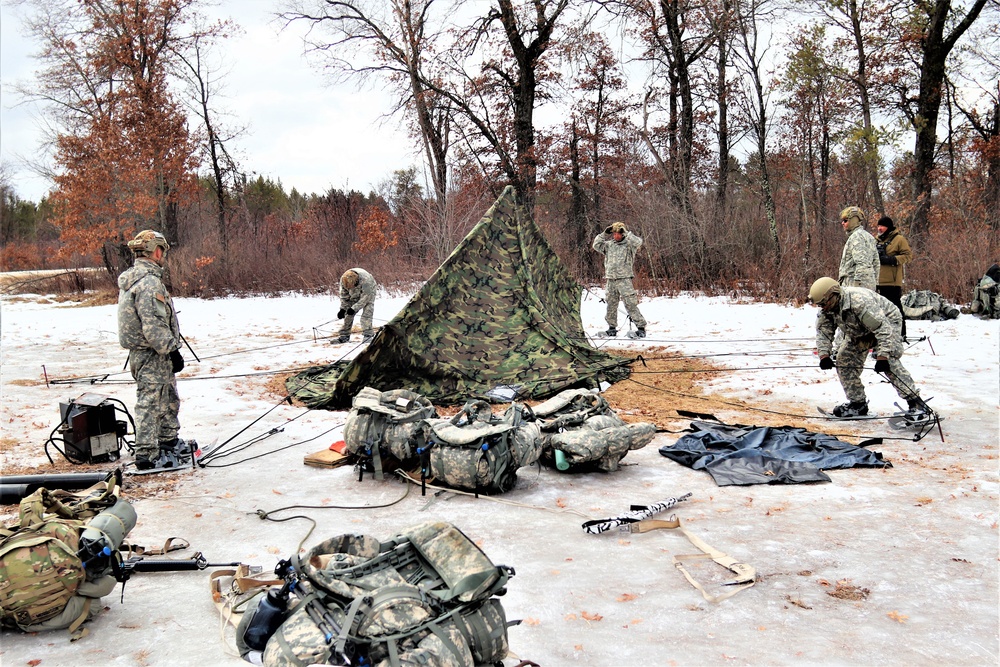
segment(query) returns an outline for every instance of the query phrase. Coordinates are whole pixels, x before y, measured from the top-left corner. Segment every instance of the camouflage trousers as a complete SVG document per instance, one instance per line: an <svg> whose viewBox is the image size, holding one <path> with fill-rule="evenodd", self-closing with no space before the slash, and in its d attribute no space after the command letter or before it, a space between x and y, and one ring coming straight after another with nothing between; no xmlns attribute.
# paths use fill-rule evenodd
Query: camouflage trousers
<svg viewBox="0 0 1000 667"><path fill-rule="evenodd" d="M633 286L631 278L621 278L619 279L608 279L606 289L606 301L607 305L606 316L606 321L609 327L617 329L619 301L623 301L628 315L637 328L645 329L646 321L638 309L638 298Z"/></svg>
<svg viewBox="0 0 1000 667"><path fill-rule="evenodd" d="M135 456L153 459L159 455L159 442L169 442L177 438L180 426L178 421L179 401L175 376L172 370L172 363L168 356L161 355L152 350L145 349L130 351L130 370L137 383L137 397L134 414L135 424Z"/></svg>
<svg viewBox="0 0 1000 667"><path fill-rule="evenodd" d="M373 320L374 304L369 302L361 312L360 323L363 335L370 335L374 332L372 324ZM345 314L343 325L340 331L340 336L350 336L353 326L355 314ZM353 308L354 304L350 303L345 303L343 308Z"/></svg>
<svg viewBox="0 0 1000 667"><path fill-rule="evenodd" d="M864 386L861 381L861 373L868 357L871 346L864 341L852 341L845 339L836 353L836 365L839 378L848 400L854 402L863 402L867 400ZM904 399L918 396L919 392L915 386L912 378L900 361L902 350L902 342L896 339L892 351L888 354L889 370L888 378L900 397Z"/></svg>

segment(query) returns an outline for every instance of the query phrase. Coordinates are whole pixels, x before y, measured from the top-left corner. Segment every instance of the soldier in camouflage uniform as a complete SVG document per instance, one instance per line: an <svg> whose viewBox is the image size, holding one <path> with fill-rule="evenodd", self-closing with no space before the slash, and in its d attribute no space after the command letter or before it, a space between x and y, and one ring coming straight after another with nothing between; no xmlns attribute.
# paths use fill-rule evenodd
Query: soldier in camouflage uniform
<svg viewBox="0 0 1000 667"><path fill-rule="evenodd" d="M171 298L162 281L163 264L169 246L163 234L146 229L127 244L136 256L135 264L119 276L118 328L120 345L129 351L130 370L137 383L137 397L135 409L135 446L136 468L145 470L154 467L162 449L172 449L177 445L179 400L175 375L184 368L184 360L180 353L181 337Z"/></svg>
<svg viewBox="0 0 1000 667"><path fill-rule="evenodd" d="M645 338L646 321L638 309L637 296L632 283L632 279L634 275L633 266L636 254L642 243L642 239L628 230L622 222L615 222L595 237L592 246L594 250L605 256L606 290L606 319L609 329L599 335L603 337L615 337L617 333L618 307L619 301L624 301L628 316L636 326L636 330L628 334L630 338Z"/></svg>
<svg viewBox="0 0 1000 667"><path fill-rule="evenodd" d="M345 343L349 341L355 315L358 311L362 311L360 322L362 328L363 342L369 341L374 336L372 324L376 291L376 281L370 273L360 268L351 268L343 274L340 281L340 309L337 314L337 318L345 320L338 337L338 343Z"/></svg>
<svg viewBox="0 0 1000 667"><path fill-rule="evenodd" d="M915 416L929 410L921 399L910 375L900 362L903 349L901 334L901 314L892 302L871 290L854 287L841 287L839 283L831 278L821 278L812 285L808 300L820 307L816 324L816 340L820 369L828 370L836 366L841 383L849 402L834 408L833 415L841 417L867 416L868 406L865 390L860 378L868 352L874 348L876 357L875 370L888 378L901 398L906 400L911 414ZM836 353L836 365L832 356L835 332L840 329L843 339Z"/></svg>
<svg viewBox="0 0 1000 667"><path fill-rule="evenodd" d="M863 227L864 215L859 207L851 206L843 210L840 215L843 228L847 236L842 255L838 280L841 285L849 287L862 287L875 291L880 268L879 256L874 237Z"/></svg>

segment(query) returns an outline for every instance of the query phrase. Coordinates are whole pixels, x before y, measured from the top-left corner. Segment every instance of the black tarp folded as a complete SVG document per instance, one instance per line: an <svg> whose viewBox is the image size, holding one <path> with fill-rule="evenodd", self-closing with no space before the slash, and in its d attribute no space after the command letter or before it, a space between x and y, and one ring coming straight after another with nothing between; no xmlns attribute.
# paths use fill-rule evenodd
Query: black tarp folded
<svg viewBox="0 0 1000 667"><path fill-rule="evenodd" d="M891 467L891 463L883 459L881 454L840 440L831 435L810 432L802 428L790 427L750 427L697 421L692 423L693 432L681 437L672 445L661 447L659 453L691 469L707 471L719 485L785 484L832 481L822 470L858 467Z"/></svg>

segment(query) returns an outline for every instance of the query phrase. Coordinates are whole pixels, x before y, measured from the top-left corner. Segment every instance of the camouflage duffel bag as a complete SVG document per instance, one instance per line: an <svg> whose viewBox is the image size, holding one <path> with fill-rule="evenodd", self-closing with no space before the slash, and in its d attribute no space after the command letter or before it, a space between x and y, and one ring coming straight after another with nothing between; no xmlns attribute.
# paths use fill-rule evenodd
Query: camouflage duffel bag
<svg viewBox="0 0 1000 667"><path fill-rule="evenodd" d="M494 415L488 403L479 400L468 402L459 413L450 419L427 419L425 424L421 471L436 482L460 489L484 493L503 493L515 487L517 470L521 467L532 465L537 461L541 450L540 433L537 424L524 421L525 407L515 403L500 417Z"/></svg>
<svg viewBox="0 0 1000 667"><path fill-rule="evenodd" d="M402 389L383 392L366 386L355 397L344 428L344 438L347 452L360 460L362 470L369 469L381 480L385 468L415 462L418 443L414 438L421 434L423 420L437 416L436 410L429 400L414 392Z"/></svg>
<svg viewBox="0 0 1000 667"><path fill-rule="evenodd" d="M120 476L114 479L110 477L86 490L74 492L41 488L20 501L18 522L0 529L0 625L17 628L29 632L67 628L75 640L88 632L80 626L100 608L91 608L93 600L109 594L116 584L114 577L94 572L90 578L78 553L81 532L86 529L89 520L116 501L120 490Z"/></svg>
<svg viewBox="0 0 1000 667"><path fill-rule="evenodd" d="M446 522L431 522L417 526L385 542L363 535L342 535L326 541L291 561L299 595L288 617L268 640L262 658L266 667L287 667L312 664L366 664L376 666L418 665L445 667L469 667L500 662L508 653L506 616L496 595L502 595L513 569L496 565L462 532Z"/></svg>
<svg viewBox="0 0 1000 667"><path fill-rule="evenodd" d="M563 392L532 408L542 435L542 461L563 470L594 469L611 472L618 469L621 460L629 451L640 449L649 443L655 435L655 425L647 422L627 423L619 417L600 394L584 389L570 389Z"/></svg>

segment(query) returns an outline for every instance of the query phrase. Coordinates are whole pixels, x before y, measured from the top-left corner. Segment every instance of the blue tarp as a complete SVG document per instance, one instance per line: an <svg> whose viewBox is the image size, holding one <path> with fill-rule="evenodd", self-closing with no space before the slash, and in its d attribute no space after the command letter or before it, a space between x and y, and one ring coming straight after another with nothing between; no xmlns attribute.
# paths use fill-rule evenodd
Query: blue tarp
<svg viewBox="0 0 1000 667"><path fill-rule="evenodd" d="M682 436L672 445L661 447L659 453L691 469L707 471L719 485L785 484L832 481L822 470L860 467L891 468L891 462L883 460L881 454L840 440L833 436L790 426L776 427L752 427L692 421L692 433Z"/></svg>

